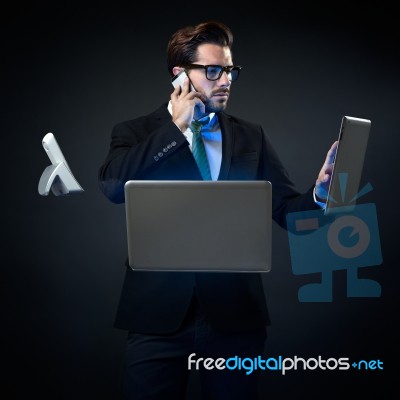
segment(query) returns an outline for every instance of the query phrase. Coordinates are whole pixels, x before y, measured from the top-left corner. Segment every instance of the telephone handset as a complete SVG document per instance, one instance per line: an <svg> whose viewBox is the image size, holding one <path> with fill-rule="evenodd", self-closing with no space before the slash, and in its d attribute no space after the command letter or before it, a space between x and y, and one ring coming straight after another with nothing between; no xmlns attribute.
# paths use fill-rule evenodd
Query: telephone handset
<svg viewBox="0 0 400 400"><path fill-rule="evenodd" d="M188 77L185 71L183 70L176 75L172 77L171 81L172 85L176 88L179 84L180 85L182 89L184 82L185 78L187 78ZM190 89L194 91L196 91L190 80L189 78L190 84Z"/></svg>

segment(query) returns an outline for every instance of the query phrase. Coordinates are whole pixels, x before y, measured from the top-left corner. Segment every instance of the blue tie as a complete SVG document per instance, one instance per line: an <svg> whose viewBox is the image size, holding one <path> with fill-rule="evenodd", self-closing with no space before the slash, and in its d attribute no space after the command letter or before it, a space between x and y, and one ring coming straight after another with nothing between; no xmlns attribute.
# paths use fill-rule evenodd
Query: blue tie
<svg viewBox="0 0 400 400"><path fill-rule="evenodd" d="M209 118L202 121L193 121L190 126L193 133L192 146L192 152L197 164L203 178L203 180L212 180L208 161L206 153L204 144L202 139L201 130L204 125L208 124Z"/></svg>

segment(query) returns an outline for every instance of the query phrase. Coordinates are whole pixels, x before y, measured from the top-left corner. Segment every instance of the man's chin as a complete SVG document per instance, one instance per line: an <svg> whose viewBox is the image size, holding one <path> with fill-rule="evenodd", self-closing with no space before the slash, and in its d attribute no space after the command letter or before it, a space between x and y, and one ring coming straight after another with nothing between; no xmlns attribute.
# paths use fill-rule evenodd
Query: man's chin
<svg viewBox="0 0 400 400"><path fill-rule="evenodd" d="M218 101L214 101L208 104L207 103L206 110L209 114L210 113L212 112L217 113L225 110L227 106L227 100L222 100Z"/></svg>

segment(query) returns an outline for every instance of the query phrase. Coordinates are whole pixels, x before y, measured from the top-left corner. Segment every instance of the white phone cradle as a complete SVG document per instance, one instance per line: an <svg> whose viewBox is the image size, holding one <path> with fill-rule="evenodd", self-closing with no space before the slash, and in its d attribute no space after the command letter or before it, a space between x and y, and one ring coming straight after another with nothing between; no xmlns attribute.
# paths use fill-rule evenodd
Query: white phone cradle
<svg viewBox="0 0 400 400"><path fill-rule="evenodd" d="M53 165L48 166L43 172L38 185L38 190L40 195L46 196L51 190L55 196L70 195L80 193L84 191L73 175L67 163L55 138L52 133L48 133L44 137L42 141L43 146Z"/></svg>

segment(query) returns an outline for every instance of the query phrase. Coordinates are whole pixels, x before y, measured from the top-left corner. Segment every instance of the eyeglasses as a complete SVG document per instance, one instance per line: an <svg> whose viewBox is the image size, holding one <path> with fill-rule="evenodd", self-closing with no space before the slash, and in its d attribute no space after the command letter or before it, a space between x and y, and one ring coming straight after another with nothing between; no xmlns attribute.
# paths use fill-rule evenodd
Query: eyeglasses
<svg viewBox="0 0 400 400"><path fill-rule="evenodd" d="M192 69L204 69L206 74L206 78L211 81L215 81L221 78L223 72L226 72L229 80L233 82L237 80L239 76L242 66L228 66L224 67L220 65L210 65L190 64L186 64L183 68Z"/></svg>

